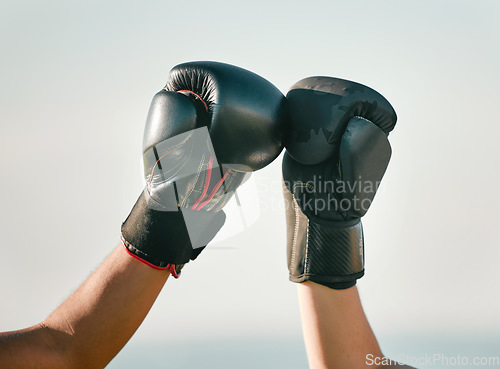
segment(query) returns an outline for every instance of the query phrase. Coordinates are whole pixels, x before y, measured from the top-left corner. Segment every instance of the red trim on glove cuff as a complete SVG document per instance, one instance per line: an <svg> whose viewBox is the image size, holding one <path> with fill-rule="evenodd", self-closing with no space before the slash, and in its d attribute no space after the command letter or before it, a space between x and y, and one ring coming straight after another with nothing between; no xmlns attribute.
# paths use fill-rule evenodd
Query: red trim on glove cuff
<svg viewBox="0 0 500 369"><path fill-rule="evenodd" d="M125 244L125 243L122 237L121 236L120 240L126 251L129 255L141 262L155 269L160 270L164 270L171 269L171 264L166 265L168 266L163 267L159 267L141 258L135 254L130 251ZM176 279L178 276L177 273L172 273Z"/></svg>

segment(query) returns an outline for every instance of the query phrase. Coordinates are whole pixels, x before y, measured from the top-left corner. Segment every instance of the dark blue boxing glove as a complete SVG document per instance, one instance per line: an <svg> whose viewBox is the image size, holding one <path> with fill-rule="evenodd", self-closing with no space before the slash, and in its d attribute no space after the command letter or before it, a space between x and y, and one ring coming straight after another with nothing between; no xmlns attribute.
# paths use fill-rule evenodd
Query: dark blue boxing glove
<svg viewBox="0 0 500 369"><path fill-rule="evenodd" d="M169 268L175 277L188 260L194 260L224 224L225 215L222 209L243 179L245 174L262 168L274 160L282 151L282 134L286 116L285 99L281 92L268 81L253 73L235 66L214 62L191 62L176 66L171 71L165 88L154 96L149 112L144 133L143 152L146 186L122 227L122 241L130 254L153 267L161 269Z"/></svg>
<svg viewBox="0 0 500 369"><path fill-rule="evenodd" d="M293 85L286 96L290 113L286 150L282 165L287 223L287 251L290 280L299 283L309 280L336 289L345 289L353 286L364 273L364 248L361 218L369 208L389 162L391 150L387 136L396 124L396 113L385 98L370 88L357 83L330 77L310 77L302 80Z"/></svg>

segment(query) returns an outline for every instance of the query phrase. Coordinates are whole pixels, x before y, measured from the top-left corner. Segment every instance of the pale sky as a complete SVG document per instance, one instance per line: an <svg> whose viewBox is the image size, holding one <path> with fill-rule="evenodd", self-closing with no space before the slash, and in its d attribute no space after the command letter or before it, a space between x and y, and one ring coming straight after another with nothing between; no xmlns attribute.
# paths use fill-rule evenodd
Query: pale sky
<svg viewBox="0 0 500 369"><path fill-rule="evenodd" d="M496 1L300 1L274 2L258 0L239 5L235 2L83 1L0 1L0 166L1 170L0 247L0 331L18 329L41 321L77 287L119 242L120 227L142 189L141 144L143 128L151 97L164 86L169 69L178 63L194 60L214 60L233 64L252 70L273 82L284 94L297 80L314 75L327 75L357 81L376 89L392 103L398 115L398 123L390 138L394 154L378 194L364 221L367 274L358 283L365 310L377 335L432 335L444 331L450 335L485 336L499 333L500 325L498 216L500 198L498 92L500 81L500 3ZM241 198L253 206L247 215L247 229L231 224L224 239L209 246L196 261L186 266L181 279L168 281L154 308L134 339L141 342L170 340L172 332L183 338L301 336L295 285L287 280L285 228L280 179L280 157L270 166L254 174ZM228 215L240 218L237 208Z"/></svg>

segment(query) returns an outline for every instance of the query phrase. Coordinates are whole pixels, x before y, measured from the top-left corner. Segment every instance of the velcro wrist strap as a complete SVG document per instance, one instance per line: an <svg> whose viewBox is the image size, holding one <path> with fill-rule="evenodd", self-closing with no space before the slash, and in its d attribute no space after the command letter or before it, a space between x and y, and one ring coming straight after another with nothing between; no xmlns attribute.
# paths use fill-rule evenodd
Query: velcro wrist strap
<svg viewBox="0 0 500 369"><path fill-rule="evenodd" d="M157 267L164 268L170 264L180 265L196 258L202 250L221 228L225 220L225 215L222 211L214 212L207 212L203 211L191 212L187 209L175 211L161 211L149 209L147 202L147 195L144 191L137 201L128 217L122 225L122 235L129 252Z"/></svg>
<svg viewBox="0 0 500 369"><path fill-rule="evenodd" d="M356 224L344 227L341 227L333 221L329 227L325 223L319 224L308 218L308 230L303 276L310 280L317 282L325 282L329 283L338 282L347 282L362 277L364 270L364 259L363 232L360 219Z"/></svg>
<svg viewBox="0 0 500 369"><path fill-rule="evenodd" d="M288 205L287 210L287 222L288 238L287 247L289 275L291 281L300 283L308 280L325 285L332 288L347 288L355 284L356 280L364 275L364 252L363 233L361 220L357 219L347 222L341 222L327 221L306 216L302 211L289 191L285 190L285 199Z"/></svg>

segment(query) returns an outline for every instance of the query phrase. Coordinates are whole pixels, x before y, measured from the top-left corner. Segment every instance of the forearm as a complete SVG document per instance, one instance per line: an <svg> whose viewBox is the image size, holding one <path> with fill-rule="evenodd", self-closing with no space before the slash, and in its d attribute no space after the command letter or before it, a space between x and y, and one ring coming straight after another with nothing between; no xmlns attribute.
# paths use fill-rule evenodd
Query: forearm
<svg viewBox="0 0 500 369"><path fill-rule="evenodd" d="M168 272L154 269L132 258L120 245L78 289L41 324L21 331L6 333L0 336L0 367L33 368L56 368L60 367L81 368L103 368L121 349L135 332L146 316L168 277Z"/></svg>
<svg viewBox="0 0 500 369"><path fill-rule="evenodd" d="M375 368L375 365L370 365L376 360L367 360L367 358L382 358L383 356L374 334L365 316L356 287L352 287L344 290L335 290L310 281L298 284L299 301L305 342L311 369L329 369L340 368L344 369L357 368ZM392 368L411 368L407 366L393 365ZM375 362L383 362L379 360Z"/></svg>
<svg viewBox="0 0 500 369"><path fill-rule="evenodd" d="M365 367L366 355L371 354L375 357L382 357L379 346L362 310L356 287L343 290L336 290L311 282L298 283L299 302L305 342L311 369L338 368L348 369L353 368L360 368Z"/></svg>

